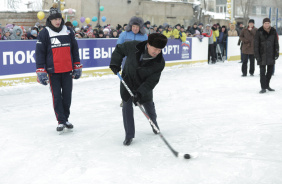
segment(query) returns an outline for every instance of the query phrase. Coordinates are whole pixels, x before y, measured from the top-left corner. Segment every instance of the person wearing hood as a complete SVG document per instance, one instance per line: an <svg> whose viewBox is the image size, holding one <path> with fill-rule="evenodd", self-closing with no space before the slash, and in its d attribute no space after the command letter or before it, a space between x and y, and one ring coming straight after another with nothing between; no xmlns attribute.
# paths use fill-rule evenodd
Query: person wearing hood
<svg viewBox="0 0 282 184"><path fill-rule="evenodd" d="M37 31L36 30L32 30L28 36L28 39L32 40L35 39L36 40L38 36Z"/></svg>
<svg viewBox="0 0 282 184"><path fill-rule="evenodd" d="M142 18L134 16L135 17L132 17L126 27L124 32L121 33L118 40L117 39L117 44L121 44L127 41L137 40L138 41L144 41L148 39L148 37L145 31L144 24L144 22Z"/></svg>
<svg viewBox="0 0 282 184"><path fill-rule="evenodd" d="M73 83L73 79L79 79L82 73L82 66L80 63L80 61L78 49L78 45L73 32L69 27L65 26L64 20L60 11L56 2L50 9L49 16L46 21L46 27L39 33L38 40L36 44L36 68L37 80L40 84L45 85L50 84L50 90L52 94L53 101L53 105L58 125L56 130L59 132L63 131L65 128L72 129L73 125L69 122L70 108L72 96Z"/></svg>
<svg viewBox="0 0 282 184"><path fill-rule="evenodd" d="M146 34L149 35L150 33L150 26L151 28L150 24L151 25L150 21L146 21L144 24L144 29Z"/></svg>
<svg viewBox="0 0 282 184"><path fill-rule="evenodd" d="M235 25L233 24L230 25L230 30L228 32L228 36L238 36L238 33L236 29L235 30Z"/></svg>
<svg viewBox="0 0 282 184"><path fill-rule="evenodd" d="M173 29L171 25L166 25L165 30L161 33L164 35L169 39L173 39L174 38L172 29Z"/></svg>
<svg viewBox="0 0 282 184"><path fill-rule="evenodd" d="M163 30L163 26L161 25L160 25L157 30L157 34L158 33L162 34Z"/></svg>
<svg viewBox="0 0 282 184"><path fill-rule="evenodd" d="M209 38L208 41L209 39L208 54L208 64L211 56L212 58L212 64L215 64L215 55L214 48L213 43L214 45L213 36L213 31L211 30L211 26L208 24L207 24L205 29L203 31L202 35Z"/></svg>
<svg viewBox="0 0 282 184"><path fill-rule="evenodd" d="M13 30L13 34L11 36L11 40L21 40L21 37L23 33L22 29L18 26L14 26Z"/></svg>
<svg viewBox="0 0 282 184"><path fill-rule="evenodd" d="M119 38L119 35L117 30L112 30L111 37L112 38Z"/></svg>
<svg viewBox="0 0 282 184"><path fill-rule="evenodd" d="M11 40L10 33L10 32L9 28L4 28L3 33L2 40Z"/></svg>
<svg viewBox="0 0 282 184"><path fill-rule="evenodd" d="M153 90L156 86L160 80L161 74L165 66L165 61L163 57L162 50L167 44L167 38L163 35L158 33L150 34L148 40L142 42L138 41L134 41L126 42L122 44L117 44L111 58L110 66L109 66L115 75L121 70L121 64L124 57L127 56L127 60L123 69L122 74L123 79L127 85L129 89L134 93L134 98L130 95L122 83L121 82L120 89L120 94L122 98L124 104L122 110L125 133L125 138L123 143L125 146L129 146L135 136L135 131L133 111L133 102L136 106L137 102L142 104L146 112L158 130L153 127L153 132L158 135L159 131L159 128L156 120L157 116L153 99Z"/></svg>
<svg viewBox="0 0 282 184"><path fill-rule="evenodd" d="M260 67L260 77L261 89L260 93L265 93L267 88L268 91L275 91L274 89L270 88L269 84L272 76L275 63L275 62L279 57L279 45L277 32L276 32L275 28L271 27L271 22L269 18L265 18L264 20L263 18L263 26L258 29L255 35L254 42L254 54L257 61L257 63Z"/></svg>
<svg viewBox="0 0 282 184"><path fill-rule="evenodd" d="M100 30L99 32L98 30L98 37L96 38L105 38L104 32Z"/></svg>
<svg viewBox="0 0 282 184"><path fill-rule="evenodd" d="M254 74L255 69L254 52L254 38L257 31L257 28L255 28L254 23L255 23L253 19L250 19L248 23L248 27L243 29L241 32L240 36L240 40L241 40L243 44L242 49L243 56L242 71L242 77L246 77L247 76L248 60L250 60L250 66L249 73L252 77Z"/></svg>

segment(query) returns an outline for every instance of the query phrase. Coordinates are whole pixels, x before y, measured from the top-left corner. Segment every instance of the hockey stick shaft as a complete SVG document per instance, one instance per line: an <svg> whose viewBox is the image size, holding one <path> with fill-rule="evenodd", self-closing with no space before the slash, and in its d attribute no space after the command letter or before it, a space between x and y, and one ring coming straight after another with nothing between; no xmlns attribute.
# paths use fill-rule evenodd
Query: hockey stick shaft
<svg viewBox="0 0 282 184"><path fill-rule="evenodd" d="M164 137L161 133L160 131L155 125L148 115L145 111L144 109L138 101L137 104L140 109L143 113L149 122L152 127L153 127L155 131L156 130L158 134L168 147L173 154L177 157L178 157L178 152L174 150ZM135 97L134 96L132 92L127 85L123 79L118 72L117 75L120 79L124 86L127 90L131 96L131 97Z"/></svg>

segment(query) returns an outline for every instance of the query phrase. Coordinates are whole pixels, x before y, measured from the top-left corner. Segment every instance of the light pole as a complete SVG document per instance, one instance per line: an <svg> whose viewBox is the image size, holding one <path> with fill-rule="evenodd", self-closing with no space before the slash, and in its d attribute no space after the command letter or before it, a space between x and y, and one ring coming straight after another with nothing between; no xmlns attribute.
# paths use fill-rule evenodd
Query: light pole
<svg viewBox="0 0 282 184"><path fill-rule="evenodd" d="M98 0L98 19L97 26L100 26L100 0Z"/></svg>

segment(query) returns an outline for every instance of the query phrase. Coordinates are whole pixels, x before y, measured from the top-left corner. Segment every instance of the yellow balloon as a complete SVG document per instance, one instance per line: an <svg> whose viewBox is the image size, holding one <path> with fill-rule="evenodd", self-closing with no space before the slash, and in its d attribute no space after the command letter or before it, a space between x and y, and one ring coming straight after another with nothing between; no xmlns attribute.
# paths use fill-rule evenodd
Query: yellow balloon
<svg viewBox="0 0 282 184"><path fill-rule="evenodd" d="M42 20L45 16L44 12L40 11L41 12L38 12L37 16L39 20Z"/></svg>
<svg viewBox="0 0 282 184"><path fill-rule="evenodd" d="M232 2L230 1L232 0L227 0L228 3Z"/></svg>
<svg viewBox="0 0 282 184"><path fill-rule="evenodd" d="M231 6L229 3L227 6L228 9L232 7Z"/></svg>
<svg viewBox="0 0 282 184"><path fill-rule="evenodd" d="M85 20L86 23L89 24L91 20L91 19L87 17Z"/></svg>
<svg viewBox="0 0 282 184"><path fill-rule="evenodd" d="M228 10L228 13L231 14L231 10Z"/></svg>
<svg viewBox="0 0 282 184"><path fill-rule="evenodd" d="M63 19L65 19L65 15L63 13L62 15Z"/></svg>
<svg viewBox="0 0 282 184"><path fill-rule="evenodd" d="M60 8L62 12L65 8L64 5L65 4L61 4Z"/></svg>
<svg viewBox="0 0 282 184"><path fill-rule="evenodd" d="M64 0L61 0L59 1L64 2Z"/></svg>

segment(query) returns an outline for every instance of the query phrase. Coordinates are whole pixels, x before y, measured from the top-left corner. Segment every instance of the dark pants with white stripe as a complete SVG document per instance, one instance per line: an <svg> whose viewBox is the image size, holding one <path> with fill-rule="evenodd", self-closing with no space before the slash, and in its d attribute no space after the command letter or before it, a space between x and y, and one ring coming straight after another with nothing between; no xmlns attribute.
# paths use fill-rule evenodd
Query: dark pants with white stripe
<svg viewBox="0 0 282 184"><path fill-rule="evenodd" d="M123 101L123 109L122 107L123 119L124 127L126 136L124 137L127 139L134 138L135 136L135 127L133 113L133 105L132 98L131 98L126 102L127 101ZM147 114L156 126L158 127L157 120L156 122L157 114L156 116L155 106L153 101L151 101L143 104L142 104Z"/></svg>
<svg viewBox="0 0 282 184"><path fill-rule="evenodd" d="M72 93L73 80L72 76L72 72L68 72L64 73L51 73L49 74L50 88L52 95L53 101L53 105L56 117L59 124L67 122L70 114L70 110Z"/></svg>

